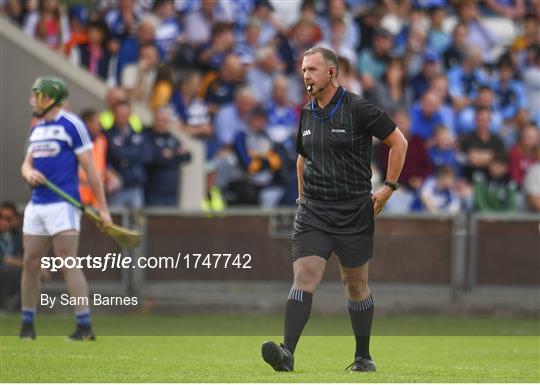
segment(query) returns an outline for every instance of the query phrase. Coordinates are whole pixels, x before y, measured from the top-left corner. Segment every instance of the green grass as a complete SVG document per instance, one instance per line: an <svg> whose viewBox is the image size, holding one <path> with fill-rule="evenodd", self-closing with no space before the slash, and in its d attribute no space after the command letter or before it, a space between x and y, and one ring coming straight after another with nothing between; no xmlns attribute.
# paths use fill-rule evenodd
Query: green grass
<svg viewBox="0 0 540 385"><path fill-rule="evenodd" d="M67 343L64 336L71 330L71 317L40 315L37 324L39 334L37 341L20 341L16 336L18 316L1 316L0 365L0 382L540 382L540 339L538 335L538 321L478 318L468 319L436 317L377 317L375 335L372 339L372 353L378 365L378 373L347 373L343 370L352 360L354 341L347 335L348 317L313 317L296 352L295 373L276 373L260 359L260 344L271 335L263 336L262 332L271 331L276 335L281 327L281 317L240 316L94 316L94 322L99 333L97 342ZM210 336L212 329L222 336ZM408 335L395 336L398 331Z"/></svg>

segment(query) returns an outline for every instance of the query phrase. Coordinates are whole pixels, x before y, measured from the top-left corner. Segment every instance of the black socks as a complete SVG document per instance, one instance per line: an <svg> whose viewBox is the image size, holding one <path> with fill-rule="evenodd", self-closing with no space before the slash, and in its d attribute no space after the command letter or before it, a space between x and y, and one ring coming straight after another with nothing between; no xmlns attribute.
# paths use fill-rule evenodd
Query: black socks
<svg viewBox="0 0 540 385"><path fill-rule="evenodd" d="M313 294L299 289L291 289L288 298L286 309L285 321L284 342L285 347L293 354L303 329L309 318L311 310Z"/></svg>
<svg viewBox="0 0 540 385"><path fill-rule="evenodd" d="M371 359L369 352L369 346L371 331L374 307L373 299L371 295L362 301L348 301L348 305L351 322L356 342L356 348L355 357L361 357Z"/></svg>

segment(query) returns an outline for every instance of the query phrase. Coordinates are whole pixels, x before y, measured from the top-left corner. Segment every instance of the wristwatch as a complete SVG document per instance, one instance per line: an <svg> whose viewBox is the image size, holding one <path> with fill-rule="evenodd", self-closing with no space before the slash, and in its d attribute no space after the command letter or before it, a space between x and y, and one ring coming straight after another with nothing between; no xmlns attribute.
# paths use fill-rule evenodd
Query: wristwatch
<svg viewBox="0 0 540 385"><path fill-rule="evenodd" d="M385 185L389 187L394 191L398 190L399 186L399 183L395 182L391 182L385 179L384 184Z"/></svg>

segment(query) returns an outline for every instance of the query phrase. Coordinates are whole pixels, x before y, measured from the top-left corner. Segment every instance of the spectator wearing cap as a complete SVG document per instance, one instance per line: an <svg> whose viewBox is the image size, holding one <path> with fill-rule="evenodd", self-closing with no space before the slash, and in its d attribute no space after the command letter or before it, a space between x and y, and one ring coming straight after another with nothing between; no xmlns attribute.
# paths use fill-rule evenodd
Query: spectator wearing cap
<svg viewBox="0 0 540 385"><path fill-rule="evenodd" d="M520 80L515 79L515 70L510 56L503 56L498 65L498 78L493 82L492 87L495 93L495 107L501 114L504 121L505 125L516 126L521 126L526 122L527 114L527 104L524 85Z"/></svg>
<svg viewBox="0 0 540 385"><path fill-rule="evenodd" d="M430 84L435 77L440 73L440 64L439 55L434 51L426 51L423 56L423 60L420 72L410 80L410 84L412 88L414 101L418 101L421 97L427 90L430 86Z"/></svg>
<svg viewBox="0 0 540 385"><path fill-rule="evenodd" d="M153 6L154 13L159 19L159 24L156 30L156 44L165 54L165 58L170 58L177 43L181 38L181 30L180 25L175 15L174 2L173 0L155 0Z"/></svg>
<svg viewBox="0 0 540 385"><path fill-rule="evenodd" d="M144 206L144 185L146 181L146 172L145 167L151 158L151 153L145 136L141 133L136 133L129 123L129 118L131 111L130 104L126 101L120 101L114 107L115 124L110 130L105 133L108 145L107 158L108 167L112 168L114 172L119 175L122 185L121 189L108 195L108 201L111 206L118 206L139 209Z"/></svg>
<svg viewBox="0 0 540 385"><path fill-rule="evenodd" d="M232 52L235 44L235 38L233 32L233 26L228 23L218 22L212 27L211 42L201 45L196 52L196 62L201 70L205 72L212 71L218 72L223 64L225 57Z"/></svg>
<svg viewBox="0 0 540 385"><path fill-rule="evenodd" d="M89 20L89 12L88 8L84 5L74 5L69 8L69 22L70 36L69 40L65 43L64 48L64 54L69 57L71 53L72 48L78 45L86 44L88 41L88 36L87 27Z"/></svg>
<svg viewBox="0 0 540 385"><path fill-rule="evenodd" d="M108 26L110 33L121 41L134 37L137 32L137 26L141 20L141 16L137 11L135 5L135 0L124 0L118 2L117 6L110 9L104 16L104 20Z"/></svg>
<svg viewBox="0 0 540 385"><path fill-rule="evenodd" d="M474 198L474 210L481 212L499 212L512 211L516 210L517 206L516 194L517 190L517 184L511 180L509 173L508 159L505 153L496 153L487 168L487 173L475 173L473 176Z"/></svg>
<svg viewBox="0 0 540 385"><path fill-rule="evenodd" d="M215 24L229 22L230 20L223 15L219 15L217 12L218 1L214 0L202 0L200 3L200 8L192 11L186 16L185 23L185 29L187 41L189 41L193 46L198 47L209 43L212 37L213 33L212 31Z"/></svg>
<svg viewBox="0 0 540 385"><path fill-rule="evenodd" d="M482 63L481 50L472 47L467 49L466 54L461 65L452 68L448 71L449 91L454 107L458 111L471 104L476 97L478 90L482 85L486 85L488 81L481 69Z"/></svg>
<svg viewBox="0 0 540 385"><path fill-rule="evenodd" d="M373 43L373 48L365 48L360 52L357 63L357 70L362 76L362 82L363 88L366 92L372 89L376 81L381 79L386 71L389 60L393 42L391 33L387 30L383 28L377 29Z"/></svg>
<svg viewBox="0 0 540 385"><path fill-rule="evenodd" d="M540 160L540 132L539 128L530 123L521 129L518 142L510 149L509 158L510 175L514 181L520 185L522 184L527 170L536 162Z"/></svg>
<svg viewBox="0 0 540 385"><path fill-rule="evenodd" d="M448 48L444 51L443 56L445 69L448 70L457 66L460 65L466 55L467 47L466 39L468 34L467 25L459 21L455 26L452 33L452 38L451 43Z"/></svg>
<svg viewBox="0 0 540 385"><path fill-rule="evenodd" d="M114 126L115 120L115 116L113 112L114 106L120 102L128 100L126 91L122 88L118 87L111 87L107 89L105 97L105 103L106 107L105 110L100 113L99 118L100 124L104 131L108 131ZM135 112L131 112L129 116L129 123L132 129L136 132L141 132L143 128L141 120Z"/></svg>
<svg viewBox="0 0 540 385"><path fill-rule="evenodd" d="M492 89L486 85L479 88L476 99L474 101L474 105L469 106L460 111L457 115L456 122L456 128L457 134L462 136L473 131L476 125L475 116L479 108L488 108L491 112L490 131L496 133L501 133L501 129L503 128L503 118L500 112L496 107L495 100L495 95Z"/></svg>
<svg viewBox="0 0 540 385"><path fill-rule="evenodd" d="M195 71L191 71L183 74L178 83L178 87L175 89L169 102L181 124L182 130L191 136L199 138L206 138L211 136L213 132L208 107L204 100L198 97L198 92L201 80L201 74Z"/></svg>
<svg viewBox="0 0 540 385"><path fill-rule="evenodd" d="M235 96L238 86L242 83L244 75L242 66L239 56L232 54L227 54L217 76L213 73L209 73L202 79L202 83L200 89L200 95L208 105L211 115L215 114L219 108L234 101Z"/></svg>
<svg viewBox="0 0 540 385"><path fill-rule="evenodd" d="M372 92L372 98L375 104L381 107L387 113L392 114L401 109L406 110L410 109L413 101L413 96L412 91L407 82L407 77L405 71L404 59L397 57L391 59L389 63L385 74L382 79L377 81Z"/></svg>
<svg viewBox="0 0 540 385"><path fill-rule="evenodd" d="M441 111L441 99L434 91L427 91L422 97L419 103L416 103L411 109L411 119L412 133L417 135L425 141L429 141L432 137L435 130L436 126L444 124L443 117Z"/></svg>
<svg viewBox="0 0 540 385"><path fill-rule="evenodd" d="M180 171L180 166L191 159L190 153L186 150L175 136L169 132L173 123L169 109L165 108L159 108L155 111L154 118L154 123L152 127L144 131L149 148L150 156L146 165L145 202L147 206L177 206L179 201Z"/></svg>
<svg viewBox="0 0 540 385"><path fill-rule="evenodd" d="M505 147L503 141L497 134L491 132L490 128L492 109L485 107L479 107L476 112L475 119L476 125L474 131L464 137L461 143L461 147L466 159L464 170L464 175L468 180L472 180L472 175L477 171L486 173L487 169L495 154L505 152Z"/></svg>
<svg viewBox="0 0 540 385"><path fill-rule="evenodd" d="M64 45L70 38L69 24L67 16L65 12L65 7L61 4L59 0L48 0L39 2L37 11L30 13L24 23L23 29L26 34L46 44L50 49L58 51L62 50Z"/></svg>
<svg viewBox="0 0 540 385"><path fill-rule="evenodd" d="M109 64L111 55L107 48L106 43L107 35L108 33L106 24L99 20L89 22L88 27L88 31L87 33L88 39L87 43L77 45L73 48L70 56L70 60L73 64L84 67L90 73L104 80L108 77Z"/></svg>
<svg viewBox="0 0 540 385"><path fill-rule="evenodd" d="M248 70L246 76L247 83L253 91L256 99L260 103L270 100L272 97L273 79L281 70L283 66L279 59L275 50L272 46L268 46L257 49L256 58L255 65Z"/></svg>
<svg viewBox="0 0 540 385"><path fill-rule="evenodd" d="M341 50L334 50L335 53L346 57L353 63L357 59L352 59L342 53L347 52L355 52L360 45L361 37L360 31L355 22L352 15L349 11L347 2L344 0L329 0L327 3L327 17L321 19L319 25L322 31L324 41L331 44L335 47L338 41L335 35L339 36L340 46Z"/></svg>
<svg viewBox="0 0 540 385"><path fill-rule="evenodd" d="M466 40L467 44L478 49L482 56L483 62L488 63L492 63L494 59L494 55L492 51L496 46L496 39L488 29L484 26L479 16L478 3L473 1L461 1L457 6L457 10L460 21L467 25L467 30L468 34Z"/></svg>
<svg viewBox="0 0 540 385"><path fill-rule="evenodd" d="M274 145L266 133L267 116L265 108L258 106L249 112L247 130L237 132L234 138L233 146L241 176L238 180L232 180L228 189L232 198L229 203L243 205L255 205L259 204L264 208L276 207L284 191L276 185L276 176L282 165L281 159L274 149Z"/></svg>
<svg viewBox="0 0 540 385"><path fill-rule="evenodd" d="M446 17L446 12L444 6L433 6L429 8L430 26L428 37L428 41L427 45L428 49L433 51L440 55L442 55L445 51L451 44L451 38L448 33L444 31L443 27L443 23Z"/></svg>

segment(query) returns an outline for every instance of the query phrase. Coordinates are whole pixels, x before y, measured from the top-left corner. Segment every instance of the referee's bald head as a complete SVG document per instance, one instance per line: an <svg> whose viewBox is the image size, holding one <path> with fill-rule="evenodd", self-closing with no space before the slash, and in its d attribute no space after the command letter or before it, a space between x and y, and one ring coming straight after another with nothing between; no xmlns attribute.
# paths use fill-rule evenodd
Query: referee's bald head
<svg viewBox="0 0 540 385"><path fill-rule="evenodd" d="M313 55L319 53L322 55L323 59L327 65L335 67L335 71L334 78L337 78L339 74L339 61L337 55L331 50L327 48L317 46L319 47L313 47L304 52L303 57Z"/></svg>

